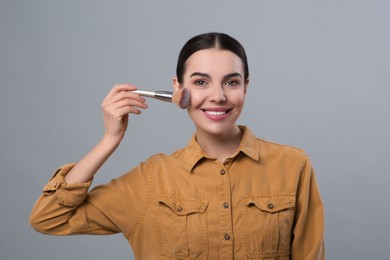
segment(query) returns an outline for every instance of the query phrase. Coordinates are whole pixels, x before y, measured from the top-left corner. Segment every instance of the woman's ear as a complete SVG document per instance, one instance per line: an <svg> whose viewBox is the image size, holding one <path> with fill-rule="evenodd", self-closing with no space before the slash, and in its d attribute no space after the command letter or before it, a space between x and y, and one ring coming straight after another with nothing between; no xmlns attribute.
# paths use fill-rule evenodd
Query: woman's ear
<svg viewBox="0 0 390 260"><path fill-rule="evenodd" d="M174 91L177 91L181 89L182 87L182 86L179 82L177 78L178 77L174 77L172 81L173 81L173 85Z"/></svg>
<svg viewBox="0 0 390 260"><path fill-rule="evenodd" d="M246 79L245 84L245 88L244 93L246 94L247 89L249 86L249 79Z"/></svg>

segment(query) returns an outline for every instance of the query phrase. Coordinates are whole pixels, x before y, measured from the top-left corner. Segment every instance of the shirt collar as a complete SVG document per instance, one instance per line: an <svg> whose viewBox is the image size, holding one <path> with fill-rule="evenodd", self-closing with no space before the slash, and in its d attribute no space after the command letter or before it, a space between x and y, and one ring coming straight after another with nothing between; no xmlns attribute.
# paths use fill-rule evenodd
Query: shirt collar
<svg viewBox="0 0 390 260"><path fill-rule="evenodd" d="M249 157L256 161L260 161L260 156L259 145L257 137L252 133L248 127L243 126L239 126L242 132L243 132L243 136L240 145L238 149Z"/></svg>
<svg viewBox="0 0 390 260"><path fill-rule="evenodd" d="M198 162L204 158L210 158L203 150L197 141L195 133L191 138L187 146L184 150L184 153L181 153L180 159L184 162L190 172L195 167ZM238 126L243 133L243 135L240 144L236 153L231 157L235 157L241 152L256 161L260 159L259 149L257 139L251 132L248 127L244 126Z"/></svg>

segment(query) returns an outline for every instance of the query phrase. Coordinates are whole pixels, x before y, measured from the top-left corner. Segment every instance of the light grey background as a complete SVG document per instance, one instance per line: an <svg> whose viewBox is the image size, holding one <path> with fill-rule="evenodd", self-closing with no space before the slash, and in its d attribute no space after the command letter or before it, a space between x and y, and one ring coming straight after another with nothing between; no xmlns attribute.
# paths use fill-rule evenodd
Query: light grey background
<svg viewBox="0 0 390 260"><path fill-rule="evenodd" d="M390 244L389 169L390 53L389 49L390 1L365 1L264 1L260 0L230 1L190 1L176 0L154 1L28 1L0 0L0 171L0 259L132 259L132 253L123 235L55 237L42 235L34 231L28 224L29 213L43 186L56 168L65 163L79 160L100 138L103 131L100 107L101 100L115 83L129 82L148 89L171 89L171 79L174 75L178 52L187 39L197 34L212 31L225 32L239 39L246 48L249 60L251 82L245 109L239 123L248 125L257 136L272 141L304 148L313 160L325 206L326 220L326 246L328 259L386 259ZM193 126L186 113L170 104L149 100L150 108L140 117L132 117L126 138L95 179L95 184L104 183L123 173L151 155L160 152L170 153L186 144L193 132Z"/></svg>

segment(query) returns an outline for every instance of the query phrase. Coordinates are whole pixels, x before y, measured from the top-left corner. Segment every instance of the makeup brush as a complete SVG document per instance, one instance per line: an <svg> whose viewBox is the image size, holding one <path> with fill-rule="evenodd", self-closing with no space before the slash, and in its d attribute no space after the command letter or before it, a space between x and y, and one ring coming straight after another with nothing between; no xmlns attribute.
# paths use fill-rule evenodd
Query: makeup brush
<svg viewBox="0 0 390 260"><path fill-rule="evenodd" d="M190 101L190 92L187 88L183 88L179 90L174 92L168 91L160 91L138 90L134 90L133 92L137 93L142 96L147 97L154 98L163 101L167 102L171 102L183 109L187 107L189 105Z"/></svg>

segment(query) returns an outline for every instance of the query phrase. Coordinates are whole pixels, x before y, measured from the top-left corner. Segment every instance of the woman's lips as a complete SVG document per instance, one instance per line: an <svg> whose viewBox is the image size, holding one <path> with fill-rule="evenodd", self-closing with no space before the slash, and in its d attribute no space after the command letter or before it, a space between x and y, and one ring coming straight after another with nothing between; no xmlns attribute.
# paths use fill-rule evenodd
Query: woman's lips
<svg viewBox="0 0 390 260"><path fill-rule="evenodd" d="M225 119L227 116L228 118L229 113L231 110L232 109L222 108L208 108L206 109L202 109L202 110L208 118L215 121L219 121Z"/></svg>

